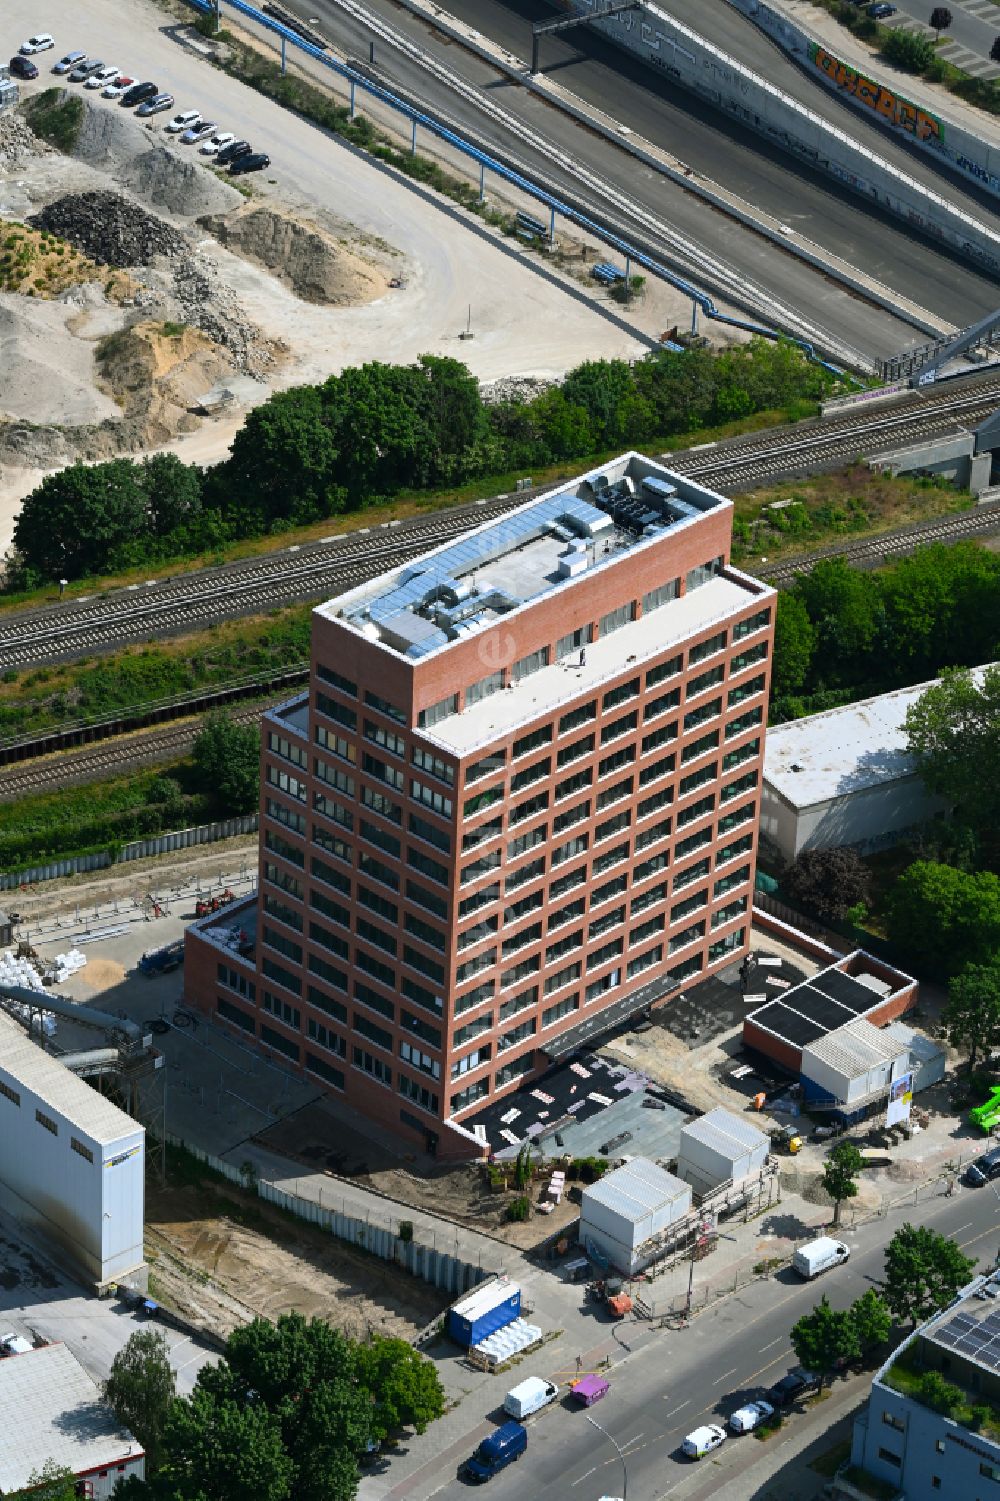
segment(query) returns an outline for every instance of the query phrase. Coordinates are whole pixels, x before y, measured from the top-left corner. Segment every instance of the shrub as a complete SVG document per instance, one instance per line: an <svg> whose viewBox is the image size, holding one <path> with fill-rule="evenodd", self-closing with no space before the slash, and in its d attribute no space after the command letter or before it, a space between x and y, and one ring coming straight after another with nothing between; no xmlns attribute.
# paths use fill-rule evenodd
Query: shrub
<svg viewBox="0 0 1000 1501"><path fill-rule="evenodd" d="M530 1213L530 1203L527 1195L519 1195L513 1199L507 1207L506 1215L508 1220L512 1222L522 1222L528 1220Z"/></svg>

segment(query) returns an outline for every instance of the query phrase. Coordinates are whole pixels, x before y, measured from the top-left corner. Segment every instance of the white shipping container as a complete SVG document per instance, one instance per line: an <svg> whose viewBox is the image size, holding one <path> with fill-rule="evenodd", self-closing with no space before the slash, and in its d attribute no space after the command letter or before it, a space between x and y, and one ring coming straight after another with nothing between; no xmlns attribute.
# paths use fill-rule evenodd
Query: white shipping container
<svg viewBox="0 0 1000 1501"><path fill-rule="evenodd" d="M765 1164L770 1148L769 1138L753 1125L720 1106L681 1128L677 1173L680 1178L691 1184L701 1193L732 1181L737 1181L759 1171Z"/></svg>
<svg viewBox="0 0 1000 1501"><path fill-rule="evenodd" d="M581 1238L585 1241L587 1234L603 1237L630 1253L648 1239L684 1216L690 1210L691 1192L689 1187L648 1159L636 1158L583 1190L581 1210Z"/></svg>
<svg viewBox="0 0 1000 1501"><path fill-rule="evenodd" d="M800 1068L808 1096L817 1092L847 1106L881 1090L887 1092L892 1079L908 1071L909 1049L897 1038L861 1018L828 1034L803 1050ZM810 1082L816 1087L812 1092L809 1088Z"/></svg>

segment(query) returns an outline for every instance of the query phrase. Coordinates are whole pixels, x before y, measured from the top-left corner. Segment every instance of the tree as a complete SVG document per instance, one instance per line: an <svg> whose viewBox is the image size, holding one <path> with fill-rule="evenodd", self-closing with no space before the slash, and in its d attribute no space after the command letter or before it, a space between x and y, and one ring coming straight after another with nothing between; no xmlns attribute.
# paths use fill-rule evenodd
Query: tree
<svg viewBox="0 0 1000 1501"><path fill-rule="evenodd" d="M874 1288L870 1288L851 1305L850 1312L854 1325L862 1358L868 1356L888 1341L892 1326L891 1314L883 1299Z"/></svg>
<svg viewBox="0 0 1000 1501"><path fill-rule="evenodd" d="M977 1057L982 1053L987 1053L1000 1042L1000 954L995 954L988 962L967 964L949 981L948 1002L941 1017L951 1046L966 1047L969 1053L969 1072L974 1074Z"/></svg>
<svg viewBox="0 0 1000 1501"><path fill-rule="evenodd" d="M201 474L195 466L183 463L174 453L159 453L145 458L139 467L139 480L146 495L148 520L152 531L158 537L164 537L198 521L202 513Z"/></svg>
<svg viewBox="0 0 1000 1501"><path fill-rule="evenodd" d="M231 815L250 813L256 809L259 796L259 745L258 732L254 727L236 725L226 713L217 710L207 716L193 744L193 758L197 780L202 789L214 797L222 814Z"/></svg>
<svg viewBox="0 0 1000 1501"><path fill-rule="evenodd" d="M952 802L970 822L991 830L1000 819L1000 667L989 667L978 681L967 668L946 671L938 682L930 686L906 713L907 743L927 787Z"/></svg>
<svg viewBox="0 0 1000 1501"><path fill-rule="evenodd" d="M68 1468L60 1465L53 1459L47 1459L40 1470L34 1470L30 1473L28 1484L23 1490L9 1493L9 1501L74 1501L77 1495L75 1474Z"/></svg>
<svg viewBox="0 0 1000 1501"><path fill-rule="evenodd" d="M945 6L935 6L930 16L929 24L939 38L941 32L946 30L951 26L953 17L951 11Z"/></svg>
<svg viewBox="0 0 1000 1501"><path fill-rule="evenodd" d="M842 1201L858 1196L856 1177L864 1165L864 1157L857 1147L847 1141L833 1147L824 1165L821 1185L834 1202L834 1226L838 1226L840 1222Z"/></svg>
<svg viewBox="0 0 1000 1501"><path fill-rule="evenodd" d="M372 1436L382 1440L402 1428L412 1428L421 1433L444 1412L444 1393L435 1367L406 1341L375 1336L366 1344L359 1346L357 1354L357 1371L359 1384L369 1392L372 1403Z"/></svg>
<svg viewBox="0 0 1000 1501"><path fill-rule="evenodd" d="M117 1419L136 1436L146 1453L148 1470L152 1473L159 1467L163 1430L175 1392L175 1375L169 1363L167 1341L162 1331L142 1330L132 1334L122 1349L115 1355L108 1378L103 1387L103 1397Z"/></svg>
<svg viewBox="0 0 1000 1501"><path fill-rule="evenodd" d="M44 579L54 581L63 576L71 580L107 569L117 549L149 534L146 493L139 481L139 467L126 458L96 465L75 464L44 477L40 485L25 498L14 528L13 541L24 565Z"/></svg>
<svg viewBox="0 0 1000 1501"><path fill-rule="evenodd" d="M796 593L786 590L778 594L776 610L772 684L772 693L777 698L800 691L808 679L816 644L816 633L804 602Z"/></svg>
<svg viewBox="0 0 1000 1501"><path fill-rule="evenodd" d="M892 889L887 906L888 937L913 956L914 963L939 976L954 973L961 961L984 964L1000 947L1000 879L990 871L968 873L934 861L916 861L905 870Z"/></svg>
<svg viewBox="0 0 1000 1501"><path fill-rule="evenodd" d="M808 912L825 921L841 921L850 909L861 903L867 904L871 895L871 873L856 851L846 846L827 849L801 852L783 878L783 886L790 898Z"/></svg>
<svg viewBox="0 0 1000 1501"><path fill-rule="evenodd" d="M812 1312L799 1319L790 1332L790 1338L797 1358L802 1365L815 1372L819 1378L821 1390L824 1381L850 1361L859 1357L860 1349L857 1330L850 1310L833 1310L825 1294Z"/></svg>
<svg viewBox="0 0 1000 1501"><path fill-rule="evenodd" d="M853 568L841 558L822 559L808 574L798 576L792 590L805 606L816 633L816 653L823 666L824 680L836 683L853 680L866 669L869 655L877 637L881 621L881 601L878 589L872 587L870 577Z"/></svg>
<svg viewBox="0 0 1000 1501"><path fill-rule="evenodd" d="M905 1223L892 1237L885 1251L885 1277L881 1288L884 1301L898 1321L911 1320L914 1326L948 1304L969 1279L976 1262L965 1255L953 1241L927 1227Z"/></svg>
<svg viewBox="0 0 1000 1501"><path fill-rule="evenodd" d="M216 1398L201 1382L200 1377L190 1398L172 1403L163 1436L165 1461L163 1478L176 1501L248 1501L289 1501L294 1473L293 1461L284 1449L279 1418L263 1405Z"/></svg>

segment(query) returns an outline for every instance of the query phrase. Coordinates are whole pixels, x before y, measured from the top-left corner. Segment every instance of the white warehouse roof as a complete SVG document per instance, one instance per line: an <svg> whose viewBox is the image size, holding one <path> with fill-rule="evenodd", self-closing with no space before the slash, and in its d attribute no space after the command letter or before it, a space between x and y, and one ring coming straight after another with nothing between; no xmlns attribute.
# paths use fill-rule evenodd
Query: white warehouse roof
<svg viewBox="0 0 1000 1501"><path fill-rule="evenodd" d="M936 679L770 728L765 741L764 782L794 808L803 809L826 803L832 799L899 780L914 774L914 763L906 748L905 716L908 710ZM978 682L988 668L984 666L973 670Z"/></svg>
<svg viewBox="0 0 1000 1501"><path fill-rule="evenodd" d="M682 1154L684 1138L697 1140L723 1156L736 1159L758 1149L763 1144L768 1144L768 1137L752 1124L722 1107L718 1107L686 1124L682 1129Z"/></svg>
<svg viewBox="0 0 1000 1501"><path fill-rule="evenodd" d="M47 1053L27 1036L23 1028L0 1009L0 1070L51 1105L54 1113L101 1145L108 1146L141 1129L137 1122L66 1068L55 1056Z"/></svg>
<svg viewBox="0 0 1000 1501"><path fill-rule="evenodd" d="M802 1071L808 1074L807 1057L813 1057L825 1063L845 1077L851 1079L859 1077L880 1064L891 1062L907 1052L907 1045L899 1039L879 1029L869 1022L860 1018L824 1035L802 1051Z"/></svg>
<svg viewBox="0 0 1000 1501"><path fill-rule="evenodd" d="M31 1475L50 1459L78 1474L142 1458L142 1448L101 1403L97 1386L64 1345L56 1344L0 1360L0 1410L6 1417L0 1428L0 1495L26 1488Z"/></svg>
<svg viewBox="0 0 1000 1501"><path fill-rule="evenodd" d="M691 1196L689 1186L651 1160L639 1157L607 1174L584 1190L584 1203L597 1203L633 1223L647 1218L663 1206L672 1203L679 1198Z"/></svg>

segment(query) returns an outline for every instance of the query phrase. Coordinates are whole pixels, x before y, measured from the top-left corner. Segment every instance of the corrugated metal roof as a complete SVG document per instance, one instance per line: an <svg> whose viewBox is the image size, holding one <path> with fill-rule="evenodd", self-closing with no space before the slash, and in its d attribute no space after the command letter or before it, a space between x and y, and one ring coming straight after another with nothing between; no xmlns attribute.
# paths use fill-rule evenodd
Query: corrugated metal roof
<svg viewBox="0 0 1000 1501"><path fill-rule="evenodd" d="M0 1410L6 1417L0 1425L0 1495L26 1488L33 1471L39 1470L48 1458L76 1474L140 1458L144 1450L101 1403L97 1386L63 1344L56 1344L0 1360Z"/></svg>
<svg viewBox="0 0 1000 1501"><path fill-rule="evenodd" d="M453 1311L457 1316L473 1321L485 1313L501 1305L518 1291L518 1285L502 1277L497 1281L478 1288L466 1298L453 1306Z"/></svg>
<svg viewBox="0 0 1000 1501"><path fill-rule="evenodd" d="M808 1058L813 1057L833 1068L844 1077L850 1079L856 1078L880 1064L891 1062L906 1051L906 1045L877 1028L869 1022L859 1018L827 1034L802 1050L802 1072L808 1074Z"/></svg>
<svg viewBox="0 0 1000 1501"><path fill-rule="evenodd" d="M588 1202L597 1203L633 1222L645 1218L664 1205L690 1194L689 1186L648 1158L636 1158L606 1175L583 1191L584 1212Z"/></svg>
<svg viewBox="0 0 1000 1501"><path fill-rule="evenodd" d="M54 1056L45 1052L27 1036L20 1026L0 1009L0 1068L51 1106L53 1113L103 1146L111 1145L142 1129L138 1123L70 1071Z"/></svg>
<svg viewBox="0 0 1000 1501"><path fill-rule="evenodd" d="M884 1030L909 1050L913 1062L927 1063L946 1053L942 1045L918 1031L903 1021L897 1020L889 1024Z"/></svg>
<svg viewBox="0 0 1000 1501"><path fill-rule="evenodd" d="M767 1145L769 1139L758 1128L722 1107L716 1108L684 1126L681 1132L681 1151L685 1135L730 1158L739 1157Z"/></svg>

